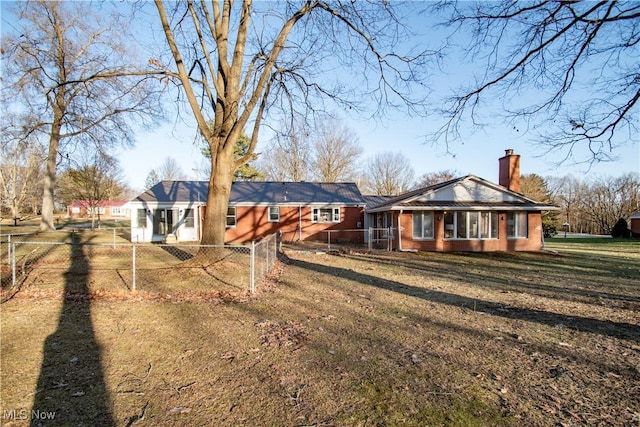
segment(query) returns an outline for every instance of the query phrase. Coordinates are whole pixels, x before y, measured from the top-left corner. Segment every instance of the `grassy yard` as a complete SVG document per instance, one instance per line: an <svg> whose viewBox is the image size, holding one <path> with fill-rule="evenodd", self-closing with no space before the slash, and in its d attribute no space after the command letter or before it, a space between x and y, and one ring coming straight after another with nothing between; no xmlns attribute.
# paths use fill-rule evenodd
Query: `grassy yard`
<svg viewBox="0 0 640 427"><path fill-rule="evenodd" d="M1 425L31 425L103 425L132 426L187 425L378 426L382 425L451 426L521 425L532 426L587 425L640 426L640 243L604 239L592 241L555 238L545 246L555 252L506 254L360 253L327 254L290 248L277 276L255 296L228 293L219 298L193 298L179 302L131 293L92 298L17 297L1 306Z"/></svg>

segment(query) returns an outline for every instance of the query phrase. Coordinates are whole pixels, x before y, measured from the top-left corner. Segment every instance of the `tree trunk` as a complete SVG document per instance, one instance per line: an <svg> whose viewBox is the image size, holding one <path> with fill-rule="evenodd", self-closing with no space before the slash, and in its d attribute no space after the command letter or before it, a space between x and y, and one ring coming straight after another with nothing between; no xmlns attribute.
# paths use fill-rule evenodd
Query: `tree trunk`
<svg viewBox="0 0 640 427"><path fill-rule="evenodd" d="M53 214L54 210L54 196L56 177L56 159L58 151L59 139L59 132L56 136L52 130L52 132L49 147L48 155L46 163L46 168L43 183L44 188L43 193L40 228L40 231L54 231L55 229Z"/></svg>
<svg viewBox="0 0 640 427"><path fill-rule="evenodd" d="M207 205L203 227L202 244L209 245L224 245L227 219L228 204L232 185L233 171L232 159L224 160L220 159L213 167L209 182L209 190L207 200Z"/></svg>

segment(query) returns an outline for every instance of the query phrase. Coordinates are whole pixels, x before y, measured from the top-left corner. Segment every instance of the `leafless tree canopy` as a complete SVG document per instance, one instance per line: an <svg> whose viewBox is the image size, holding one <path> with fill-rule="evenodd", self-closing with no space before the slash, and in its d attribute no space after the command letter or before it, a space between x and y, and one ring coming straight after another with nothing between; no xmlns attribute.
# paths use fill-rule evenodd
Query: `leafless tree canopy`
<svg viewBox="0 0 640 427"><path fill-rule="evenodd" d="M431 68L426 66L433 52L407 47L407 30L393 3L328 1L234 2L228 0L212 3L188 1L169 3L155 0L156 6L171 54L170 58L155 58L154 62L158 68L174 75L183 89L184 97L211 152L212 173L209 182L209 195L202 242L216 244L224 242L225 222L231 184L235 170L241 165L254 159L259 130L265 124L281 129L294 122L296 115L306 117L308 113L329 110L328 104L354 109L373 107L373 114L382 114L387 108L400 107L417 114L424 114L426 91L411 90ZM234 157L233 149L241 132L246 132L250 140L246 154L238 159ZM334 71L344 64L353 76L358 76L358 84L348 85L352 76L340 75Z"/></svg>
<svg viewBox="0 0 640 427"><path fill-rule="evenodd" d="M321 124L318 131L318 135L313 143L313 152L312 169L311 173L318 181L327 182L348 182L355 181L360 171L360 160L363 150L356 133L346 126L338 121L327 119L327 121Z"/></svg>
<svg viewBox="0 0 640 427"><path fill-rule="evenodd" d="M469 34L470 45L467 50L477 71L476 81L453 97L442 111L450 119L434 136L435 140L444 140L447 144L460 137L461 128L469 122L478 127L488 118L482 114L487 103L502 104L506 116L518 127L520 123L537 134L539 143L565 160L594 162L614 159L617 146L637 140L638 102L640 95L640 70L637 65L640 54L640 4L636 1L537 1L530 2L512 1L490 2L457 2L438 4L435 13L450 12L451 19L446 24L455 28L456 34Z"/></svg>
<svg viewBox="0 0 640 427"><path fill-rule="evenodd" d="M407 191L413 186L414 178L414 171L408 158L401 153L397 152L385 152L374 155L367 163L364 187L364 192L369 194L382 195L397 195Z"/></svg>
<svg viewBox="0 0 640 427"><path fill-rule="evenodd" d="M118 199L126 196L126 187L122 182L120 167L117 159L104 153L95 154L92 149L85 149L83 159L73 167L68 169L63 173L58 181L57 189L58 197L67 205L76 201L83 203L90 213L92 221L92 229L95 225L95 221L99 218L99 208L105 201Z"/></svg>
<svg viewBox="0 0 640 427"><path fill-rule="evenodd" d="M298 124L290 130L289 135L278 135L266 150L259 155L258 168L265 176L265 180L276 181L289 181L298 182L308 180L310 176L311 168L312 147L310 141L310 136L308 130L302 124Z"/></svg>
<svg viewBox="0 0 640 427"><path fill-rule="evenodd" d="M421 188L441 183L461 176L457 171L445 170L444 171L434 172L429 172L425 173L418 178L415 185L415 188Z"/></svg>
<svg viewBox="0 0 640 427"><path fill-rule="evenodd" d="M601 234L608 234L620 217L627 220L632 213L640 212L640 175L629 173L618 177L605 177L592 180L581 179L570 176L546 179L547 187L550 192L552 202L561 208L559 226L567 222L569 232Z"/></svg>
<svg viewBox="0 0 640 427"><path fill-rule="evenodd" d="M48 145L42 205L42 229L53 229L53 198L57 167L61 158L73 157L76 147L92 145L104 151L110 146L132 142L132 118L137 126L148 122L158 111L160 104L154 96L154 90L160 87L155 80L149 85L138 68L124 65L129 49L125 24L102 14L98 16L87 2L61 2L31 1L17 4L16 14L18 19L2 36L2 63L3 73L2 100L3 116L11 114L16 117L14 124L19 127L17 132L2 135L4 145L7 137L16 137L23 141L40 140Z"/></svg>

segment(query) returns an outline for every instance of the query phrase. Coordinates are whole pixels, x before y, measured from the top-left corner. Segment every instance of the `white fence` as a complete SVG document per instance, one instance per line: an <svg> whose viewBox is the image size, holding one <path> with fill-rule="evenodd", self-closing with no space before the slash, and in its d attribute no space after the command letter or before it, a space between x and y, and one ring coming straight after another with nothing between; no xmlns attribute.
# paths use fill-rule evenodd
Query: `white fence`
<svg viewBox="0 0 640 427"><path fill-rule="evenodd" d="M35 286L39 289L53 289L61 287L70 292L121 290L136 290L165 293L221 291L244 291L255 292L260 283L275 264L279 248L277 237L273 235L248 245L226 245L222 246L173 244L142 244L122 243L122 239L111 238L109 234L95 238L95 233L80 235L75 231L71 233L57 233L53 236L40 234L28 235L0 236L0 281L3 289L14 288L18 286ZM41 239L55 237L57 241Z"/></svg>

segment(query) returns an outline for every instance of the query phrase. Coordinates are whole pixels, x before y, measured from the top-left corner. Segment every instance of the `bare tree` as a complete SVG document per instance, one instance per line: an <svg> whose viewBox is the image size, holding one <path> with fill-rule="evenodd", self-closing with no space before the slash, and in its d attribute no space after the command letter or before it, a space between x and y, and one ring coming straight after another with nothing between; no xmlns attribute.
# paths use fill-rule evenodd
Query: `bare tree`
<svg viewBox="0 0 640 427"><path fill-rule="evenodd" d="M165 157L163 162L156 171L160 181L165 180L173 181L176 180L183 180L187 179L187 176L178 163L174 158L170 157Z"/></svg>
<svg viewBox="0 0 640 427"><path fill-rule="evenodd" d="M312 169L311 173L317 180L325 182L336 182L355 181L359 175L360 164L359 164L363 149L356 134L349 128L338 121L333 121L329 119L319 130L319 134L314 143L313 148L313 158L311 164Z"/></svg>
<svg viewBox="0 0 640 427"><path fill-rule="evenodd" d="M120 169L117 159L103 153L88 154L84 162L77 167L67 169L61 176L58 183L58 195L67 205L75 201L80 201L91 215L93 230L96 220L100 221L100 212L104 202L121 197L125 194L126 189L122 182Z"/></svg>
<svg viewBox="0 0 640 427"><path fill-rule="evenodd" d="M157 171L155 169L151 169L146 176L144 185L146 190L154 186L154 185L162 180L159 175Z"/></svg>
<svg viewBox="0 0 640 427"><path fill-rule="evenodd" d="M538 133L538 141L547 151L560 153L563 160L594 162L614 159L616 146L631 142L637 135L637 108L640 97L640 76L637 59L640 55L640 2L606 0L595 2L566 1L506 2L459 2L438 4L437 9L451 10L451 18L446 24L458 34L470 32L468 53L473 56L475 68L480 70L475 82L461 90L443 110L449 121L433 136L438 140L450 141L459 137L461 126L469 121L476 127L488 118L483 115L485 102L499 100L502 104L506 115L517 127L519 122Z"/></svg>
<svg viewBox="0 0 640 427"><path fill-rule="evenodd" d="M18 138L3 138L3 142L0 148L0 194L2 202L2 206L10 209L15 225L20 218L21 214L31 201L32 212L36 210L32 199L35 191L41 188L41 181L43 161L46 157L43 147L35 141L25 141ZM3 129L3 133L13 131L10 129ZM7 116L3 120L10 121Z"/></svg>
<svg viewBox="0 0 640 427"><path fill-rule="evenodd" d="M586 223L584 219L584 212L582 204L588 192L586 184L572 176L567 176L559 178L552 178L547 180L552 200L561 208L560 220L563 226L562 230L568 231L581 232L585 231Z"/></svg>
<svg viewBox="0 0 640 427"><path fill-rule="evenodd" d="M366 181L364 188L366 193L378 195L397 195L407 191L413 186L414 180L414 171L408 158L399 152L384 152L375 155L368 160L366 170Z"/></svg>
<svg viewBox="0 0 640 427"><path fill-rule="evenodd" d="M610 234L613 227L620 218L628 219L629 216L636 211L640 200L640 177L636 174L627 174L614 178L601 178L590 185L590 189L585 199L582 208L591 222L597 227L595 231L600 234Z"/></svg>
<svg viewBox="0 0 640 427"><path fill-rule="evenodd" d="M375 113L382 114L387 107L402 106L415 113L423 113L425 92L410 90L422 73L427 72L426 60L432 52L413 51L406 42L405 17L399 16L392 2L354 2L334 3L319 1L254 3L250 0L235 2L229 0L208 3L190 1L171 3L172 11L167 11L163 0L155 0L156 5L175 68L173 72L183 89L184 96L197 122L199 131L210 148L212 165L202 243L223 244L229 195L234 174L238 167L254 159L259 130L271 119L285 124L294 116L293 112L322 111L328 103L354 108L363 107L363 100L374 103ZM250 144L244 156L234 158L235 143L244 129L249 129ZM334 71L337 65L348 65L360 78L357 85L349 87L345 78ZM160 58L155 61L158 67L169 72L168 66ZM403 54L396 53L407 47Z"/></svg>
<svg viewBox="0 0 640 427"><path fill-rule="evenodd" d="M289 181L298 182L307 180L310 176L311 164L311 146L307 129L300 126L294 126L292 130L286 135L277 135L275 139L265 151L259 155L258 168L264 173L267 180L276 181Z"/></svg>
<svg viewBox="0 0 640 427"><path fill-rule="evenodd" d="M460 175L457 171L444 170L437 172L429 172L425 173L418 178L415 185L415 188L420 188L429 186L437 184L454 179L455 178Z"/></svg>
<svg viewBox="0 0 640 427"><path fill-rule="evenodd" d="M83 145L92 145L105 152L109 146L132 143L131 119L135 119L135 126L144 125L157 112L160 105L151 88L160 87L155 81L149 83L147 72L123 64L127 57L132 38L128 38L125 23L96 12L89 3L71 2L28 1L17 5L16 20L2 40L2 58L3 76L2 99L3 109L20 112L19 126L24 130L20 138L26 141L34 139L45 142L48 147L42 201L41 230L53 230L54 191L58 164L62 158L72 157L76 148Z"/></svg>

